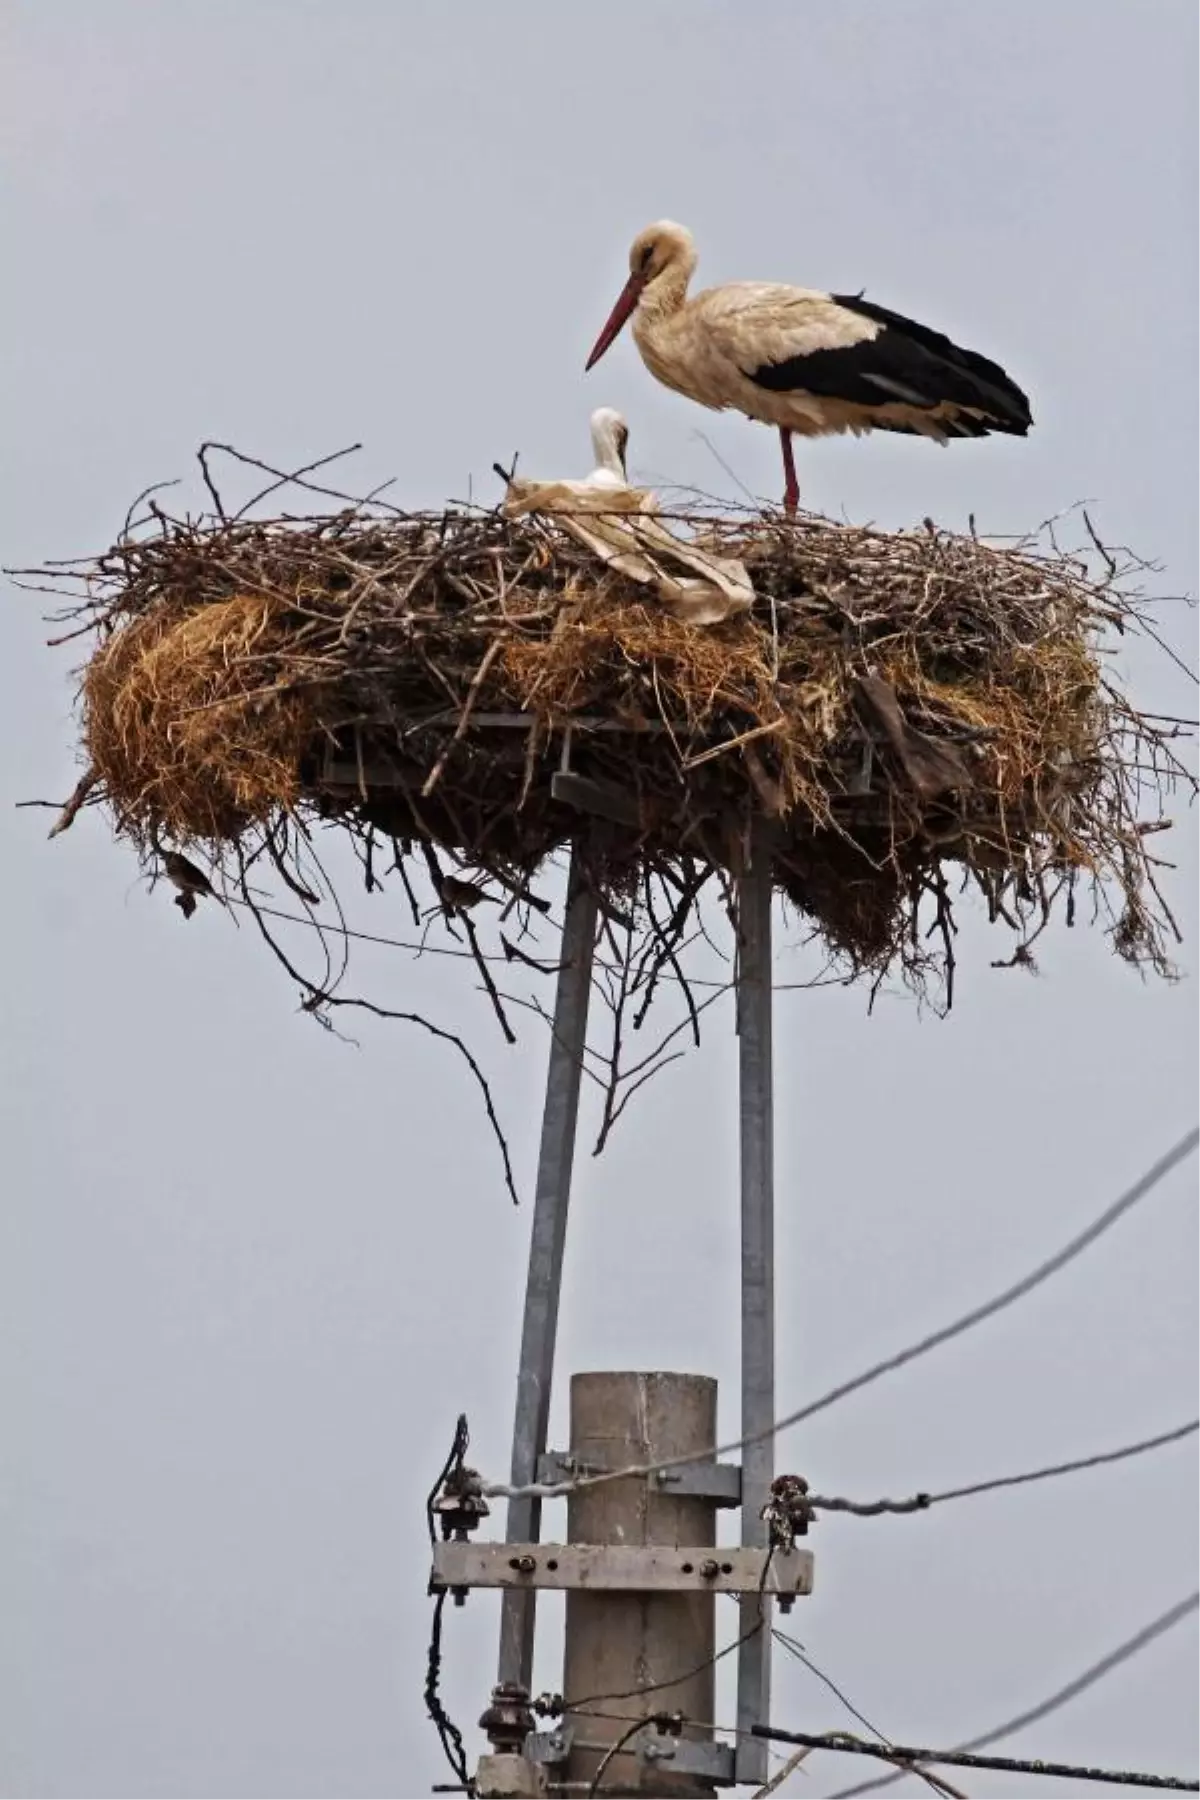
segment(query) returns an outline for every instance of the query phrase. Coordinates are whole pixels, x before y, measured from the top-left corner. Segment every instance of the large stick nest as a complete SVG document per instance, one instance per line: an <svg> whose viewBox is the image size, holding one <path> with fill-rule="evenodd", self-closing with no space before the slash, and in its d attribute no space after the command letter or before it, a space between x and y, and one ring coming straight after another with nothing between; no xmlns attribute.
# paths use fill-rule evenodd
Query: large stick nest
<svg viewBox="0 0 1200 1800"><path fill-rule="evenodd" d="M202 851L213 869L236 881L265 850L296 892L303 886L293 857L318 821L344 829L369 856L385 839L402 878L411 863L494 881L520 896L545 860L574 839L593 882L623 919L642 919L652 877L691 906L705 880L737 875L755 822L771 850L773 880L849 975L905 974L916 986L953 970L954 893L977 886L992 916L1018 932L1018 961L1059 906L1073 918L1078 881L1088 881L1119 955L1165 973L1173 923L1156 885L1146 836L1162 827L1161 796L1182 771L1169 742L1180 728L1138 715L1106 672L1104 637L1142 624L1142 608L1125 579L1138 564L1066 554L1050 535L1001 545L933 527L897 533L810 517L663 515L666 525L746 564L758 595L752 613L706 629L683 623L543 516L515 519L469 507L417 515L369 502L320 517L168 516L154 501L110 551L55 578L83 584L69 615L97 636L80 688L87 773L76 800L107 802L118 832L151 857L169 845Z"/></svg>

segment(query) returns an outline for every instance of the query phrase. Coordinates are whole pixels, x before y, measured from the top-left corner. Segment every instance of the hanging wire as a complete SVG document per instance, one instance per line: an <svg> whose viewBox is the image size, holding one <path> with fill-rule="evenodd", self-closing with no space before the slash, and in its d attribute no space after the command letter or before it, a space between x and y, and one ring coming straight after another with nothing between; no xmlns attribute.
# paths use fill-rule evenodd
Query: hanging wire
<svg viewBox="0 0 1200 1800"><path fill-rule="evenodd" d="M815 1400L778 1419L763 1430L717 1446L647 1464L636 1464L555 1483L515 1485L500 1483L484 1484L483 1491L487 1497L526 1498L555 1498L616 1481L659 1474L678 1467L734 1453L814 1417L832 1405L959 1336L1014 1304L1070 1264L1152 1191L1180 1163L1194 1152L1200 1139L1200 1128L1193 1127L1095 1220L1060 1249L1008 1288L939 1329L827 1391Z"/></svg>
<svg viewBox="0 0 1200 1800"><path fill-rule="evenodd" d="M805 1746L794 1752L770 1778L756 1790L752 1800L768 1800L812 1753L811 1748Z"/></svg>
<svg viewBox="0 0 1200 1800"><path fill-rule="evenodd" d="M856 1721L877 1737L888 1743L892 1740L855 1705L844 1691L811 1657L797 1640L781 1628L774 1628L772 1637L790 1654L819 1679ZM934 1792L945 1792L945 1784L933 1773L918 1769L915 1772Z"/></svg>
<svg viewBox="0 0 1200 1800"><path fill-rule="evenodd" d="M440 1696L443 1616L447 1592L443 1587L434 1597L423 1697L427 1713L434 1724L445 1756L458 1781L469 1793L471 1784L462 1734L446 1710ZM448 1477L462 1468L469 1441L469 1432L466 1415L459 1414L451 1447L441 1472L426 1500L426 1520L431 1547L436 1544L435 1503Z"/></svg>
<svg viewBox="0 0 1200 1800"><path fill-rule="evenodd" d="M670 1728L675 1722L672 1715L665 1713L657 1713L638 1718L620 1734L607 1749L596 1769L587 1790L589 1800L599 1793L600 1783L609 1766L624 1747L640 1730L649 1725L661 1725L664 1730Z"/></svg>
<svg viewBox="0 0 1200 1800"><path fill-rule="evenodd" d="M552 1711L563 1714L593 1708L609 1702L635 1698L690 1682L733 1653L763 1630L766 1620L764 1603L767 1583L776 1545L772 1544L768 1547L757 1589L757 1618L751 1626L725 1646L690 1669L656 1682L644 1684L621 1692L605 1693L557 1701Z"/></svg>
<svg viewBox="0 0 1200 1800"><path fill-rule="evenodd" d="M874 1792L914 1774L938 1791L961 1800L960 1793L933 1770L914 1765L914 1757L1070 1779L1082 1779L1181 1791L1197 1791L1197 1782L1185 1778L1081 1765L1068 1765L1033 1760L970 1758L970 1752L1044 1717L1140 1651L1200 1605L1199 1592L1176 1605L1046 1700L988 1733L950 1752L919 1750L885 1741L873 1746L849 1733L805 1734L753 1726L749 1732L676 1713L634 1716L597 1712L592 1717L606 1718L630 1727L607 1751L606 1760L587 1791L594 1796L604 1770L639 1729L653 1725L673 1730L682 1725L732 1736L800 1743L801 1747L756 1793L755 1800L767 1800L814 1750L835 1749L876 1755L882 1760L904 1760L894 1774L850 1788L836 1791L831 1800ZM772 1634L830 1688L867 1728L883 1736L789 1634L775 1630Z"/></svg>
<svg viewBox="0 0 1200 1800"><path fill-rule="evenodd" d="M880 1738L888 1736L859 1709L825 1671L821 1669L797 1640L781 1628L774 1628L772 1634L776 1641L823 1683L860 1725Z"/></svg>
<svg viewBox="0 0 1200 1800"><path fill-rule="evenodd" d="M439 1694L442 1658L441 1639L446 1590L441 1590L434 1600L423 1697L428 1715L435 1725L446 1758L458 1781L470 1790L470 1780L462 1734L445 1709Z"/></svg>

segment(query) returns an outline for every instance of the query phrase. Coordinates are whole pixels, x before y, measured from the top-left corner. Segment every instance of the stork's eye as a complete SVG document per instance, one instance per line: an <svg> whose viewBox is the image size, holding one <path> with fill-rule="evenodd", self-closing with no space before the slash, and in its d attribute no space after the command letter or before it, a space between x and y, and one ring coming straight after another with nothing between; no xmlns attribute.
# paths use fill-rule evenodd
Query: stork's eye
<svg viewBox="0 0 1200 1800"><path fill-rule="evenodd" d="M648 273L653 261L655 246L652 244L645 247L642 251L639 258L639 272Z"/></svg>

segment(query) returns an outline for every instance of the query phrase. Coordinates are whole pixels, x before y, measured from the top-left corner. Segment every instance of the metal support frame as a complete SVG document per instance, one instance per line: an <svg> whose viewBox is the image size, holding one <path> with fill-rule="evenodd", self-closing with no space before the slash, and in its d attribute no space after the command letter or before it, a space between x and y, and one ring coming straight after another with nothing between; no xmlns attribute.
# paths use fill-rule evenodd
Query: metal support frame
<svg viewBox="0 0 1200 1800"><path fill-rule="evenodd" d="M692 1740L659 1733L635 1739L640 1762L651 1771L650 1779L665 1772L669 1777L695 1777L714 1786L732 1786L735 1781L735 1752L731 1746L709 1740ZM649 1785L643 1777L643 1787Z"/></svg>
<svg viewBox="0 0 1200 1800"><path fill-rule="evenodd" d="M740 1505L742 1474L741 1465L702 1460L661 1471L648 1478L653 1488L672 1497L692 1497L712 1500L717 1507L732 1508ZM577 1476L602 1473L609 1467L608 1462L582 1464L567 1452L549 1451L539 1458L537 1481L549 1485L567 1483Z"/></svg>
<svg viewBox="0 0 1200 1800"><path fill-rule="evenodd" d="M597 918L596 900L582 876L578 850L572 847L537 1174L512 1442L511 1481L518 1487L536 1482L539 1458L546 1448L563 1260ZM512 1591L503 1595L497 1680L531 1687L536 1591ZM534 1543L540 1538L541 1500L525 1497L508 1502L506 1538L509 1543Z"/></svg>
<svg viewBox="0 0 1200 1800"><path fill-rule="evenodd" d="M774 1470L774 1443L769 1431L775 1419L773 1138L771 910L771 862L766 830L757 825L752 834L749 866L738 880L738 958L736 987L739 1042L742 1308L741 1315L741 1432L750 1440L742 1451L741 1542L746 1547L767 1545L767 1528L759 1514L768 1497ZM770 1717L771 1602L766 1594L743 1595L738 1607L742 1643L738 1655L736 1723L741 1734ZM760 1784L768 1775L766 1745L746 1735L738 1738L736 1769L738 1782Z"/></svg>
<svg viewBox="0 0 1200 1800"><path fill-rule="evenodd" d="M749 1592L745 1568L763 1569L769 1529L760 1515L769 1498L774 1469L774 1239L771 916L772 900L769 827L760 823L752 830L748 864L738 878L737 1026L739 1041L741 1238L741 1431L746 1438L740 1470L706 1461L667 1478L720 1504L741 1504L741 1552L716 1557L716 1576L701 1576L740 1593L737 1710L739 1736L730 1771L709 1778L758 1786L767 1776L767 1745L748 1733L770 1715L771 1597L810 1591L812 1558L800 1551L786 1574L768 1561ZM597 919L597 902L582 878L578 850L573 846L542 1125L513 1432L511 1479L516 1488L572 1472L573 1459L546 1450L562 1269ZM557 1547L555 1566L541 1566L555 1551L540 1545L541 1500L519 1496L508 1503L505 1561L472 1551L471 1584L519 1581L503 1587L498 1680L531 1688L537 1588L544 1585L619 1589L635 1572L602 1567L603 1557L578 1546ZM678 1588L684 1570L636 1571L640 1591L653 1591L658 1579ZM446 1554L467 1556L469 1546L451 1546ZM582 1556L588 1571L573 1567Z"/></svg>

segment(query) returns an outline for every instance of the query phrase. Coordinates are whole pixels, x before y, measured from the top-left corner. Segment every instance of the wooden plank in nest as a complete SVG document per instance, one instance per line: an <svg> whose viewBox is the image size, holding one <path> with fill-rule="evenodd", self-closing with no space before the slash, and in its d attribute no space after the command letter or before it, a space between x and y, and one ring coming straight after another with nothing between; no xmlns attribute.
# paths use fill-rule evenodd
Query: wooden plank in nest
<svg viewBox="0 0 1200 1800"><path fill-rule="evenodd" d="M635 798L621 789L568 772L558 771L551 777L551 794L553 799L569 805L578 810L599 816L617 824L626 825L640 830L643 826L640 808Z"/></svg>

